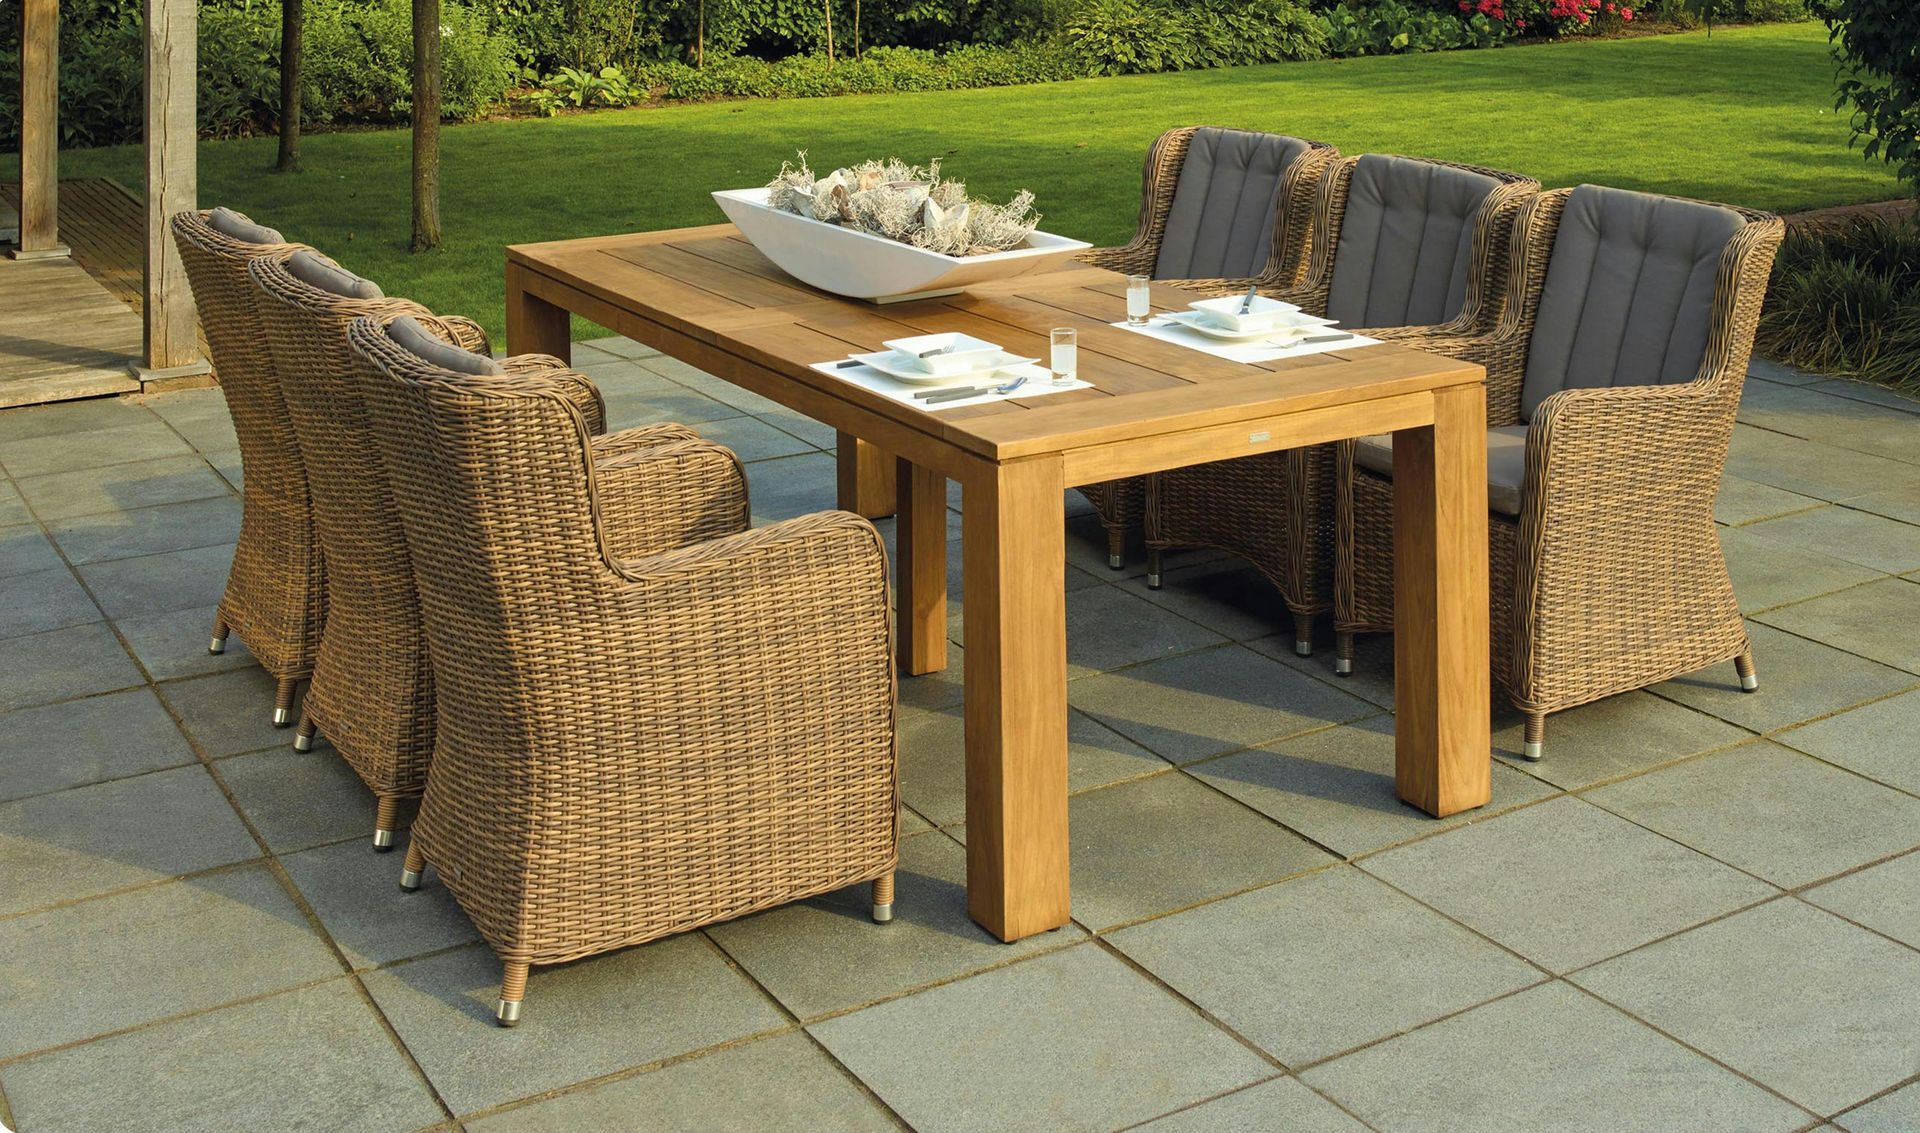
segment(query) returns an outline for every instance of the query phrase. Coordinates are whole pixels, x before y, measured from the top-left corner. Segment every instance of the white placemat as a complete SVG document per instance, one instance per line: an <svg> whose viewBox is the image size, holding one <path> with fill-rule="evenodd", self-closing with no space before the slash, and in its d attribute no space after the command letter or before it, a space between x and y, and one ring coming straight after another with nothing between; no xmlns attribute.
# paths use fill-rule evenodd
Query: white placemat
<svg viewBox="0 0 1920 1133"><path fill-rule="evenodd" d="M1242 344L1225 342L1176 325L1152 322L1145 326L1132 326L1123 321L1109 324L1114 327L1193 349L1232 361L1250 364L1378 344L1380 340L1356 335L1334 342L1297 344L1281 346L1260 342Z"/></svg>
<svg viewBox="0 0 1920 1133"><path fill-rule="evenodd" d="M1049 369L1034 363L1001 371L992 378L978 378L951 382L952 386L1007 384L1013 377L1024 375L1028 380L1011 394L1004 395L987 392L978 396L941 402L930 406L912 395L940 387L901 382L865 365L842 366L841 360L811 364L815 370L862 387L901 403L935 412L951 408L1009 400L1020 400L1076 389L1092 388L1092 383L1080 380L1068 385L1051 384Z"/></svg>

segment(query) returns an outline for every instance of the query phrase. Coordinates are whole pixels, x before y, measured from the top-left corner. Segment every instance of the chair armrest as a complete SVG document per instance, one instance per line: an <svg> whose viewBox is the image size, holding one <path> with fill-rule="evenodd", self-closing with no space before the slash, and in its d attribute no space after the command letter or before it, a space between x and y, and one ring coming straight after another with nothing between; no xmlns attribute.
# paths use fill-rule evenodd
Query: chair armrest
<svg viewBox="0 0 1920 1133"><path fill-rule="evenodd" d="M595 461L625 453L656 448L672 442L703 439L690 427L675 423L662 423L636 427L590 437L590 445Z"/></svg>
<svg viewBox="0 0 1920 1133"><path fill-rule="evenodd" d="M607 452L594 446L594 489L604 544L613 560L631 559L735 534L748 524L748 494L743 466L731 450L708 441L679 439L652 445L610 445Z"/></svg>
<svg viewBox="0 0 1920 1133"><path fill-rule="evenodd" d="M475 321L464 316L423 314L416 319L444 340L469 352L491 357L492 352L490 342L485 330Z"/></svg>
<svg viewBox="0 0 1920 1133"><path fill-rule="evenodd" d="M542 375L547 377L580 412L586 422L589 436L599 436L606 432L606 417L604 400L595 383L585 375L575 371L557 357L543 354L513 355L499 360L506 374L518 376Z"/></svg>

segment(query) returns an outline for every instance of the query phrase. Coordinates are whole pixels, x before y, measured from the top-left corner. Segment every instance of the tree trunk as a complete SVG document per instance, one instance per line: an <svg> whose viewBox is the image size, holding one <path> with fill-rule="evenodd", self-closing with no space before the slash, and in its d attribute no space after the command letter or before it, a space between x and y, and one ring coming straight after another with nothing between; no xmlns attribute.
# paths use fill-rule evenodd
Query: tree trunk
<svg viewBox="0 0 1920 1133"><path fill-rule="evenodd" d="M276 169L281 172L293 172L299 169L299 149L302 105L301 92L303 41L302 24L303 0L282 0L281 45L281 101Z"/></svg>
<svg viewBox="0 0 1920 1133"><path fill-rule="evenodd" d="M696 68L704 68L704 35L705 11L706 5L705 0L700 0L698 8L698 18L696 44Z"/></svg>
<svg viewBox="0 0 1920 1133"><path fill-rule="evenodd" d="M825 37L826 53L830 64L834 63L834 55L833 32L831 14L831 0L823 0L823 8L825 19Z"/></svg>
<svg viewBox="0 0 1920 1133"><path fill-rule="evenodd" d="M861 7L860 0L854 0L853 25L853 47L855 59L861 58L862 48L861 29Z"/></svg>
<svg viewBox="0 0 1920 1133"><path fill-rule="evenodd" d="M441 0L412 0L414 53L412 65L412 220L411 251L418 252L439 247L442 241L439 201L439 144L441 89Z"/></svg>

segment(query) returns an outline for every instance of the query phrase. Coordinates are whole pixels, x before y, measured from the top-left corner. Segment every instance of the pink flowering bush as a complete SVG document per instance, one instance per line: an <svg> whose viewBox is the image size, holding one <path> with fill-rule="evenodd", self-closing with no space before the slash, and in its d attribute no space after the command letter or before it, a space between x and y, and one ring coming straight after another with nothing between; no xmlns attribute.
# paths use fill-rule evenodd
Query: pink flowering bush
<svg viewBox="0 0 1920 1133"><path fill-rule="evenodd" d="M1563 36L1587 34L1613 29L1633 21L1636 14L1631 0L1623 3L1618 0L1458 0L1457 7L1462 13L1481 16L1504 25L1515 36Z"/></svg>

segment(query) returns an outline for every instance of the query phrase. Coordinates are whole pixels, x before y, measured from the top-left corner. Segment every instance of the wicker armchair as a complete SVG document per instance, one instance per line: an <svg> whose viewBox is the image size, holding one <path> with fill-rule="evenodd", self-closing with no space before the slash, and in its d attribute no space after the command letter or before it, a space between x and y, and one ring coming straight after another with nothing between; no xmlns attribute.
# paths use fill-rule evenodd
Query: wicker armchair
<svg viewBox="0 0 1920 1133"><path fill-rule="evenodd" d="M1517 174L1446 162L1380 155L1336 159L1320 182L1308 275L1302 284L1266 292L1376 338L1454 337L1491 331L1504 302L1507 249L1519 208L1541 188L1537 181ZM1320 445L1167 471L1149 478L1146 522L1149 553L1148 585L1159 588L1161 553L1177 547L1210 547L1247 559L1275 586L1293 617L1296 654L1311 655L1314 619L1332 606L1334 446Z"/></svg>
<svg viewBox="0 0 1920 1133"><path fill-rule="evenodd" d="M305 248L226 209L178 213L170 219L218 379L234 424L244 470L243 519L225 591L216 614L209 650L221 654L230 631L237 633L278 685L272 720L275 726L290 725L297 684L312 673L326 617L323 560L315 532L308 481L290 416L262 331L247 270L251 259L288 254Z"/></svg>
<svg viewBox="0 0 1920 1133"><path fill-rule="evenodd" d="M424 788L434 737L433 681L412 567L396 502L353 372L355 363L346 343L346 328L354 318L411 316L447 342L486 358L491 354L485 331L464 317L437 318L416 302L381 295L378 288L307 252L257 257L249 264L259 314L307 469L318 536L326 551L327 620L295 739L295 750L308 750L316 733L323 733L378 799L374 849L391 849L401 800L418 797ZM595 435L603 430L604 412L597 390L583 377L564 387ZM665 425L622 435L630 440L653 438L660 443L696 439L691 429ZM554 359L529 356L511 360L513 368L545 371L560 364Z"/></svg>
<svg viewBox="0 0 1920 1133"><path fill-rule="evenodd" d="M1585 186L1538 195L1523 211L1513 237L1510 285L1517 296L1491 334L1424 345L1488 368L1492 672L1526 718L1523 755L1542 757L1546 714L1733 660L1743 689L1758 689L1753 660L1713 521L1713 507L1768 278L1784 226L1777 217L1731 207ZM1337 460L1336 625L1341 671L1351 671L1354 633L1391 630L1393 598L1391 440L1382 437L1342 443Z"/></svg>
<svg viewBox="0 0 1920 1133"><path fill-rule="evenodd" d="M1209 292L1242 290L1257 281L1264 289L1298 286L1306 266L1315 196L1323 171L1339 154L1331 145L1286 136L1206 127L1184 127L1163 132L1150 148L1144 166L1140 220L1134 238L1124 246L1091 250L1080 257L1084 262L1121 273L1179 280L1183 286ZM1144 514L1145 479L1136 477L1083 487L1107 531L1109 567L1122 569L1127 533L1139 527Z"/></svg>
<svg viewBox="0 0 1920 1133"><path fill-rule="evenodd" d="M743 469L729 450L700 440L627 446L620 435L594 440L558 366L481 379L437 368L396 343L381 319L360 318L347 331L362 390L398 500L420 592L439 703L434 763L411 838L401 886L412 890L429 862L505 965L496 1018L509 1026L519 1018L529 965L557 963L624 947L864 881L873 881L874 919L890 920L898 849L894 679L884 545L868 521L833 511L750 530Z"/></svg>

